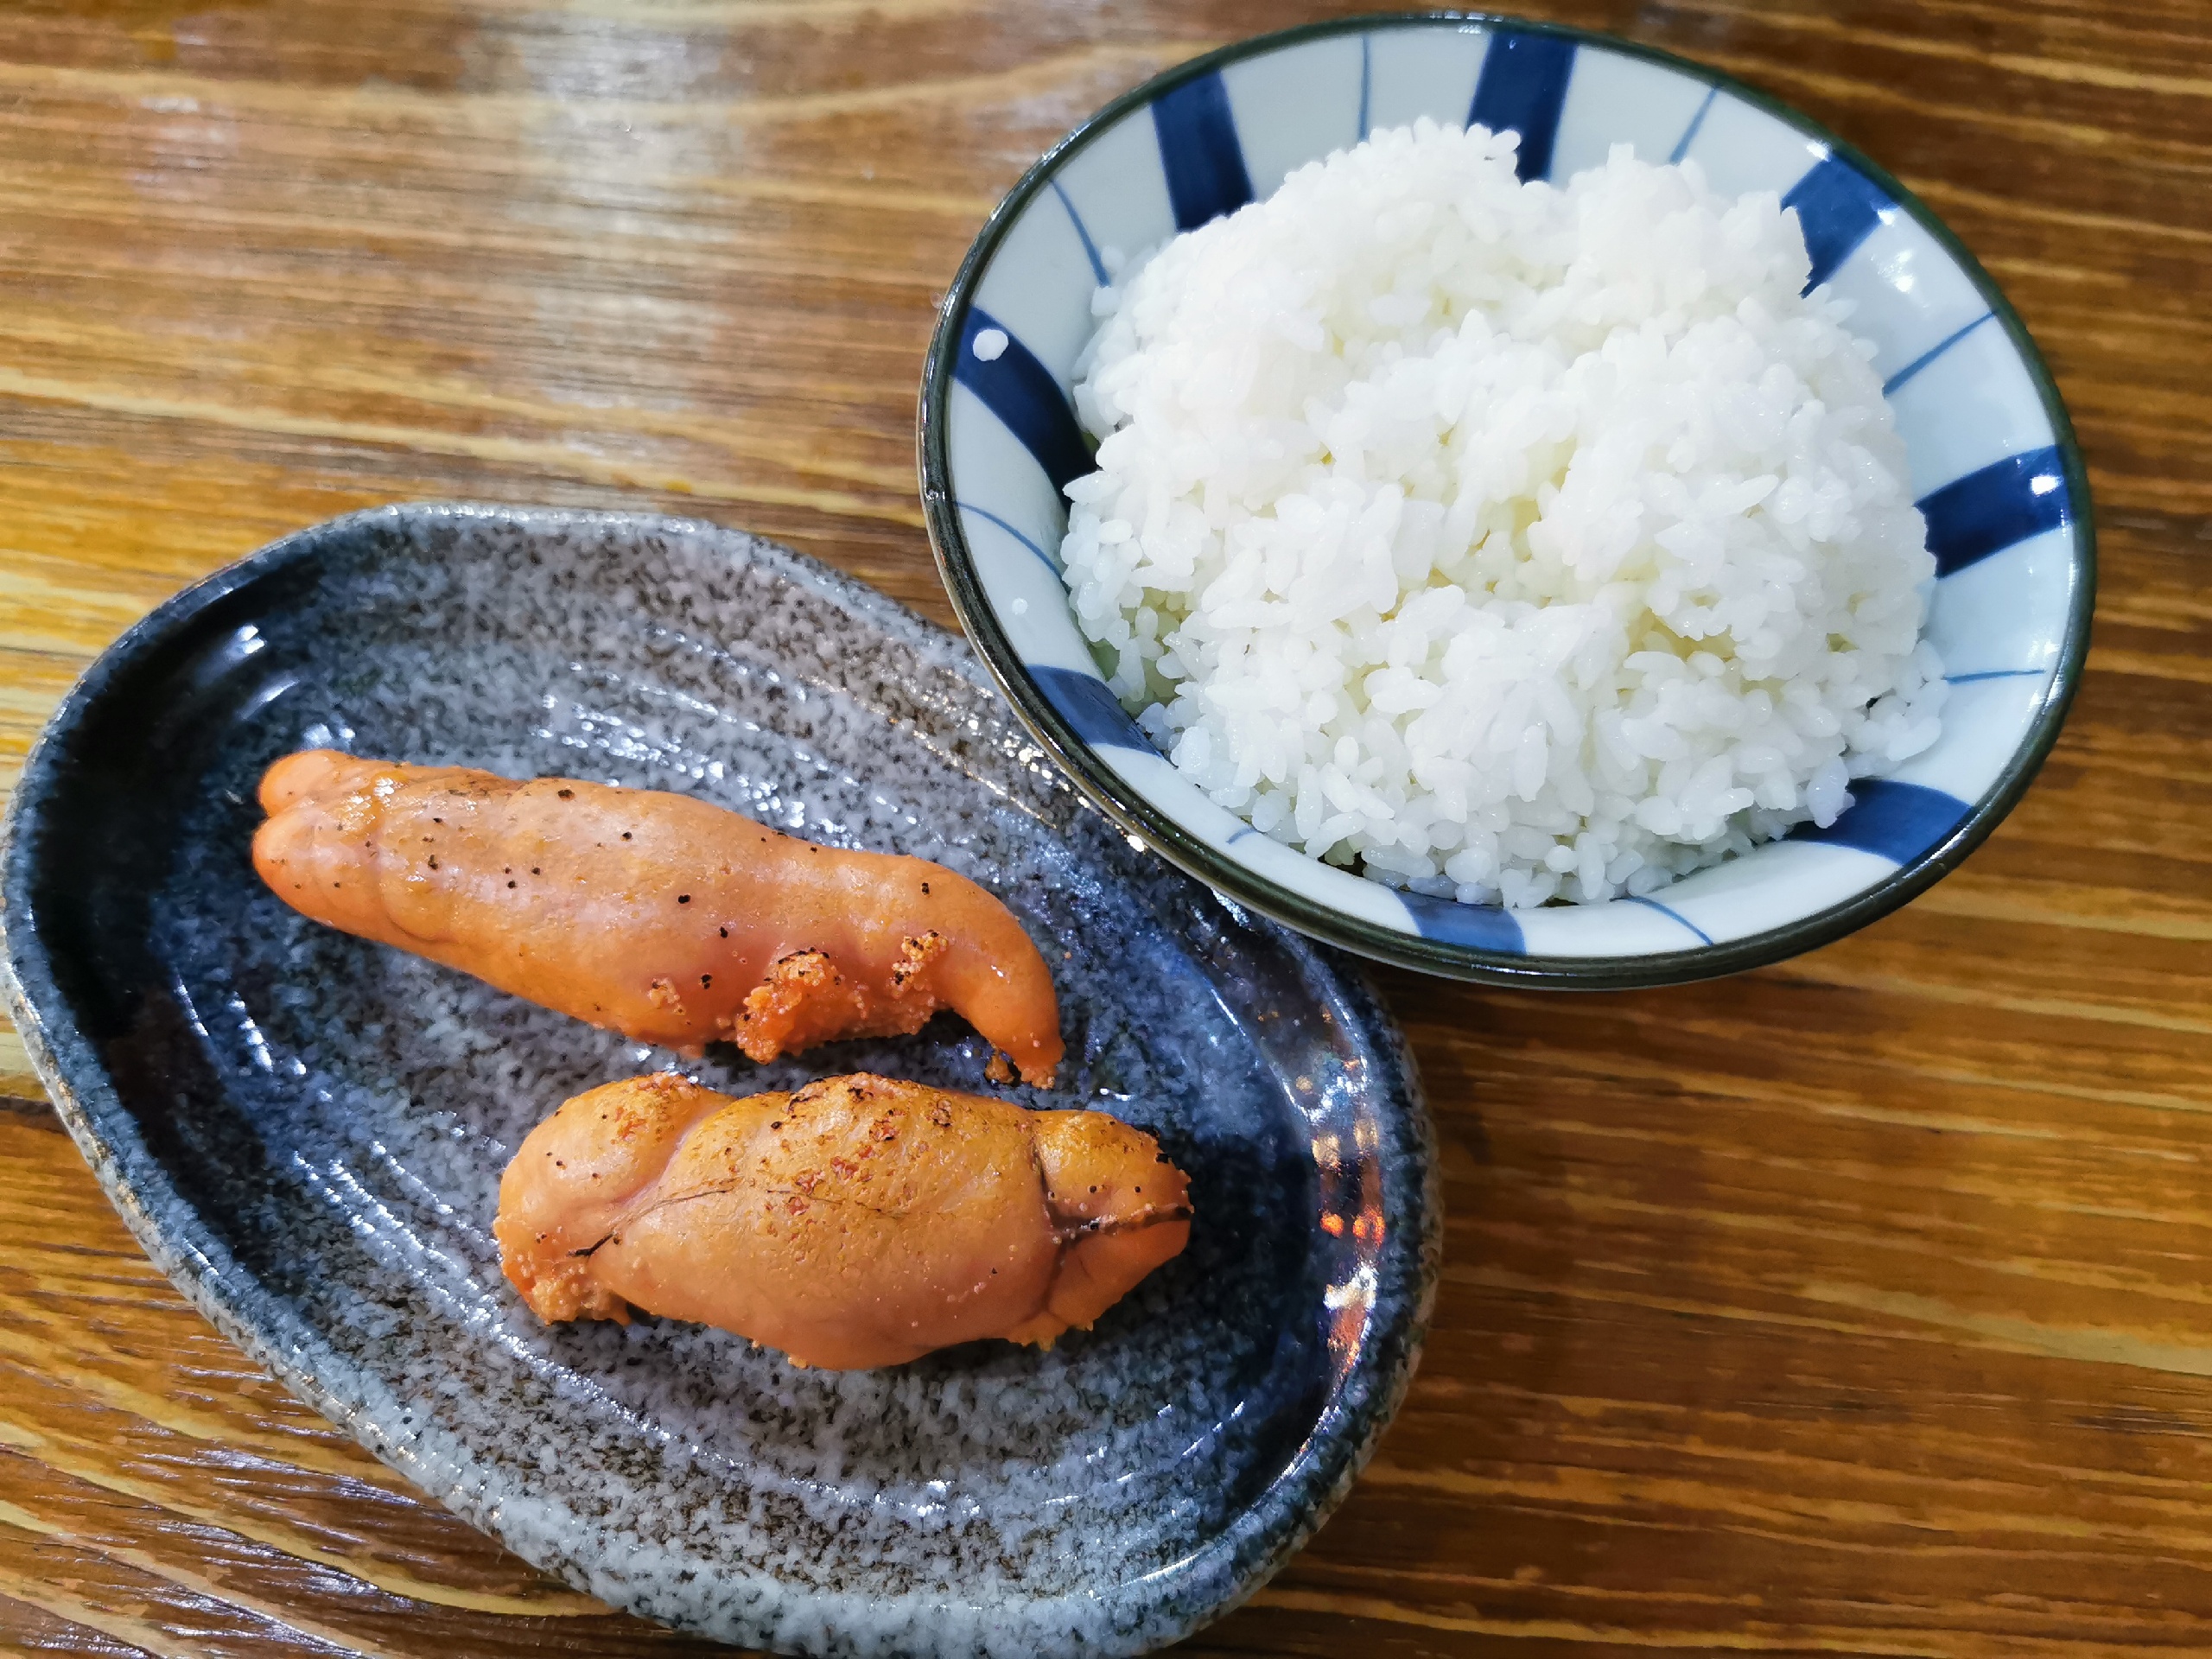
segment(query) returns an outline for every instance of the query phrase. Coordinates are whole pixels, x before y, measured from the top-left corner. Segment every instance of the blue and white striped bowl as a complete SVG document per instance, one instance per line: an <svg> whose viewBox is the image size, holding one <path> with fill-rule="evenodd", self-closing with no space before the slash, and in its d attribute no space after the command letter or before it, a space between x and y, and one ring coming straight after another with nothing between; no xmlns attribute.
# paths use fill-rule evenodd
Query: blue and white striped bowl
<svg viewBox="0 0 2212 1659"><path fill-rule="evenodd" d="M2056 738L2086 650L2094 592L2094 541L2083 469L2056 390L2018 316L1959 240L1887 173L1804 117L1704 67L1605 36L1500 17L1436 14L1354 18L1262 36L1181 65L1106 107L1033 167L984 226L944 303L922 387L920 448L925 512L940 566L965 628L1027 726L1090 797L1132 833L1225 895L1362 955L1469 979L1589 986L1656 985L1735 971L1826 943L1902 904L1957 865L2017 801ZM1269 193L1298 165L1421 115L1519 130L1522 175L1564 180L1625 141L1650 160L1694 158L1721 191L1775 190L1800 213L1816 281L1857 303L1852 327L1874 341L1938 564L1929 629L1953 681L1941 741L1890 779L1854 785L1855 804L1827 830L1808 830L1639 899L1511 912L1411 896L1311 860L1259 834L1209 800L1154 749L1110 694L1073 621L1056 553L1066 525L1063 485L1092 468L1069 402L1072 365L1094 325L1090 303L1110 246L1132 254Z"/></svg>

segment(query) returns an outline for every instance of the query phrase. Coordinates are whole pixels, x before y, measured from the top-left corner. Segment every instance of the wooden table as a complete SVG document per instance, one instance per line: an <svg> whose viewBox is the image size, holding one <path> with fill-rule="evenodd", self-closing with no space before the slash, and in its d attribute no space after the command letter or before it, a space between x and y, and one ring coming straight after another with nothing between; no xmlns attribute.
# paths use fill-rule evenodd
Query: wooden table
<svg viewBox="0 0 2212 1659"><path fill-rule="evenodd" d="M2053 362L2089 457L2104 552L2097 640L2072 724L2027 801L1960 875L1847 943L1735 981L1640 995L1535 996L1385 978L1420 1053L1445 1145L1449 1251L1433 1336L1407 1409L1344 1510L1275 1584L1192 1645L1205 1653L1624 1655L1642 1649L1975 1656L2204 1652L2212 1626L2212 10L2204 0L1567 0L1531 9L1681 50L1754 80L1859 141L1945 214L2011 292ZM782 537L947 620L919 524L911 443L914 389L934 303L987 209L1041 147L1116 92L1206 45L1332 9L1232 0L0 0L0 772L6 779L68 682L127 623L182 584L275 535L356 505L419 496L676 506ZM410 1490L243 1361L148 1266L52 1120L10 1035L1 1040L0 1318L0 1646L86 1653L464 1655L703 1650L550 1585Z"/></svg>

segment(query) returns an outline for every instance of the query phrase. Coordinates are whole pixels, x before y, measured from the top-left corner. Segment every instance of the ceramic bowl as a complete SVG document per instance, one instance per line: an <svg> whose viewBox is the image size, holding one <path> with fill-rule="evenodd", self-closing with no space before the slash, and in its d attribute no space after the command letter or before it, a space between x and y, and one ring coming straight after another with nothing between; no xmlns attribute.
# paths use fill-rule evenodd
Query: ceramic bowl
<svg viewBox="0 0 2212 1659"><path fill-rule="evenodd" d="M1347 19L1255 38L1181 65L1107 106L1037 162L988 220L948 294L927 365L921 403L920 461L929 526L945 581L968 632L1027 726L1085 792L1133 834L1217 890L1307 933L1403 966L1474 980L1592 987L1647 985L1701 978L1773 961L1832 940L1903 904L1959 864L2017 802L2056 738L2086 650L2094 588L2094 544L2084 473L2057 391L2019 319L1964 245L1886 171L1802 115L1704 66L1605 36L1503 17L1433 13ZM1094 325L1090 302L1117 249L1130 255L1270 193L1294 168L1417 116L1519 130L1522 176L1563 181L1624 142L1651 161L1694 159L1722 191L1773 190L1801 215L1815 281L1857 305L1851 327L1872 340L1938 563L1928 627L1953 684L1940 741L1887 779L1854 785L1854 804L1827 830L1806 830L1638 899L1515 912L1416 897L1321 864L1258 833L1208 799L1153 747L1111 694L1074 623L1058 563L1065 483L1090 467L1069 398L1072 367Z"/></svg>

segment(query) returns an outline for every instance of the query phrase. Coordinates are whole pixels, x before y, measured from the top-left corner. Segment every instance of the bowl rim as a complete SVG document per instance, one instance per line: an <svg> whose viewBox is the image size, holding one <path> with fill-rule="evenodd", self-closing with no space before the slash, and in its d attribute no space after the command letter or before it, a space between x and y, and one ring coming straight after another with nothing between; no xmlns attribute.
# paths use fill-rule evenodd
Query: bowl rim
<svg viewBox="0 0 2212 1659"><path fill-rule="evenodd" d="M1583 989L1630 989L1688 982L1764 966L1826 944L1900 907L1957 868L2016 805L2055 744L2078 686L2089 642L2096 584L2096 534L2086 465L2053 376L2018 312L1963 241L1890 171L1817 121L1738 77L1664 49L1577 27L1477 10L1368 13L1300 25L1237 41L1170 67L1111 100L1060 139L1027 170L983 224L941 302L919 391L916 448L925 518L933 554L955 611L991 677L1024 725L1085 796L1129 834L1213 889L1308 936L1398 967L1474 982ZM1853 897L1795 920L1726 942L1639 957L1516 955L1398 931L1311 900L1223 855L1122 781L1047 701L1021 666L982 587L950 486L948 407L963 324L982 274L1026 207L1071 160L1125 117L1179 86L1244 60L1336 35L1436 27L1501 29L1561 38L1651 63L1731 92L1840 156L1874 181L1956 263L1996 318L2031 379L2050 424L2075 512L2069 523L2075 586L2059 656L2024 737L1996 779L1941 841Z"/></svg>

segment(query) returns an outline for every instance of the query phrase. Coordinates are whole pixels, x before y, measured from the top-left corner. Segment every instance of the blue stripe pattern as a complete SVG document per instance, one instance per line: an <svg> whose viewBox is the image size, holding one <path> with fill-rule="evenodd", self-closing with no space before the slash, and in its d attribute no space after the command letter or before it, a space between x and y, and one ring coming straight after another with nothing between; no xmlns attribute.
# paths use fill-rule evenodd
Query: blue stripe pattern
<svg viewBox="0 0 2212 1659"><path fill-rule="evenodd" d="M1902 866L1909 863L1936 846L1965 818L1970 810L1968 804L1946 792L1920 785L1885 779L1863 779L1853 783L1853 804L1825 830L1806 825L1793 831L1790 839L1849 847L1879 855Z"/></svg>
<svg viewBox="0 0 2212 1659"><path fill-rule="evenodd" d="M1037 543L1005 518L975 504L963 501L958 504L961 512L972 513L1001 529L1016 540L1058 576L1062 574L1059 563Z"/></svg>
<svg viewBox="0 0 2212 1659"><path fill-rule="evenodd" d="M1199 76L1165 93L1152 104L1151 111L1173 210L1179 230L1192 230L1252 201L1254 195L1224 84L1217 73Z"/></svg>
<svg viewBox="0 0 2212 1659"><path fill-rule="evenodd" d="M1632 894L1625 896L1627 901L1649 908L1666 917L1686 929L1703 944L1712 945L1714 942L1711 936L1674 909L1651 898Z"/></svg>
<svg viewBox="0 0 2212 1659"><path fill-rule="evenodd" d="M1837 156L1828 156L1796 182L1782 199L1782 207L1798 211L1811 265L1806 291L1827 281L1834 270L1880 224L1883 214L1894 206L1887 196L1854 168Z"/></svg>
<svg viewBox="0 0 2212 1659"><path fill-rule="evenodd" d="M1669 155L1669 164L1678 164L1682 162L1700 130L1719 93L1719 86L1710 88Z"/></svg>
<svg viewBox="0 0 2212 1659"><path fill-rule="evenodd" d="M1403 891L1397 893L1421 936L1440 943L1511 955L1526 955L1525 939L1517 919L1503 906L1465 905Z"/></svg>
<svg viewBox="0 0 2212 1659"><path fill-rule="evenodd" d="M955 379L975 393L1020 440L1044 469L1058 492L1064 492L1068 483L1095 470L1095 463L1065 396L1052 375L1028 348L979 307L972 305L964 323L954 368ZM994 328L1007 339L1003 351L991 361L978 356L975 348L978 335Z"/></svg>
<svg viewBox="0 0 2212 1659"><path fill-rule="evenodd" d="M1935 491L1916 504L1927 521L1928 548L1936 557L1938 577L1948 575L2033 536L2061 527L2070 521L2070 505L2060 451L2054 446L2015 455L1981 468Z"/></svg>
<svg viewBox="0 0 2212 1659"><path fill-rule="evenodd" d="M1897 372L1885 381L1882 389L1885 396L1891 394L1983 323L1993 320L1994 312L1986 312L1956 330Z"/></svg>
<svg viewBox="0 0 2212 1659"><path fill-rule="evenodd" d="M1102 678L1074 671L1026 664L1026 671L1052 707L1085 744L1094 747L1117 747L1158 753Z"/></svg>
<svg viewBox="0 0 2212 1659"><path fill-rule="evenodd" d="M1109 285L1110 279L1100 253L1081 216L1065 189L1058 180L1050 180L1051 187L1061 203L1078 236L1097 284L1102 287Z"/></svg>
<svg viewBox="0 0 2212 1659"><path fill-rule="evenodd" d="M1574 62L1575 45L1572 39L1554 35L1502 29L1493 32L1482 67L1468 117L1469 124L1482 124L1493 131L1516 130L1521 136L1516 170L1523 181L1548 177L1560 113Z"/></svg>

